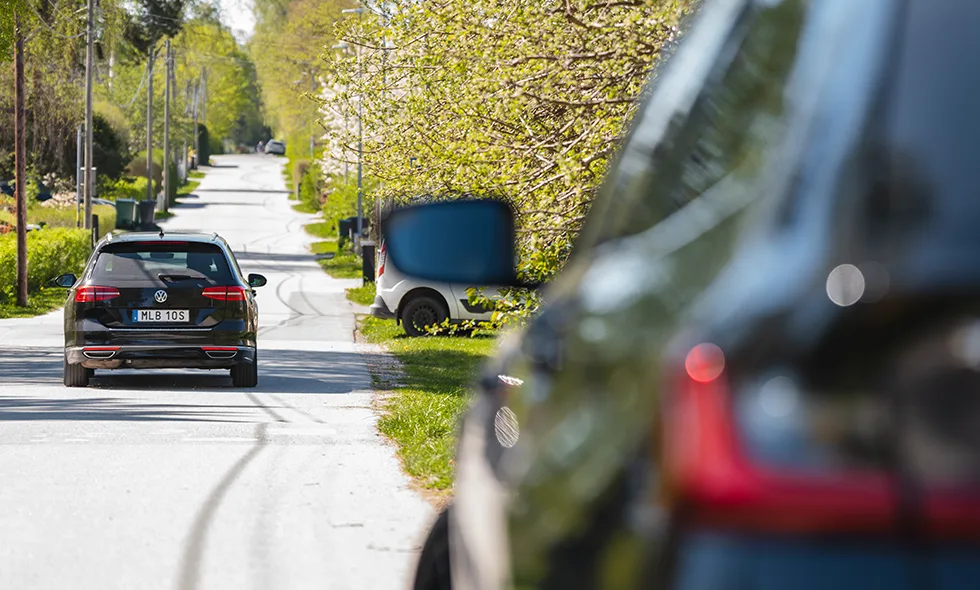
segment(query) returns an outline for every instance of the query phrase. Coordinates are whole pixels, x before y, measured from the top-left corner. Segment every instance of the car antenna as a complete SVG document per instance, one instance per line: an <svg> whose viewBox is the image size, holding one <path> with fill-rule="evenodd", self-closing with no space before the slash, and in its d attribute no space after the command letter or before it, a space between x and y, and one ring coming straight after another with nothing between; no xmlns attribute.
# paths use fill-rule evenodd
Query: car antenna
<svg viewBox="0 0 980 590"><path fill-rule="evenodd" d="M164 231L165 230L161 229L159 235L159 236L161 239L164 238Z"/></svg>

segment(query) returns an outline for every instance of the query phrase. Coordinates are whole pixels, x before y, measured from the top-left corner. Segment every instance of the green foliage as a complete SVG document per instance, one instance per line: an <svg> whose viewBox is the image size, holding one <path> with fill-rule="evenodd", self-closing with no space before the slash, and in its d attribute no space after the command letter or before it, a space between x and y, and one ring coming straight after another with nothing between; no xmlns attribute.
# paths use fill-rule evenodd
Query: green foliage
<svg viewBox="0 0 980 590"><path fill-rule="evenodd" d="M186 0L134 0L131 4L131 11L126 11L127 21L124 34L127 41L139 52L145 54L159 40L166 37L173 37L179 32L182 26Z"/></svg>
<svg viewBox="0 0 980 590"><path fill-rule="evenodd" d="M50 312L65 305L67 290L60 288L42 288L37 291L29 294L28 303L26 307L17 306L15 301L0 301L0 319L19 318L27 318Z"/></svg>
<svg viewBox="0 0 980 590"><path fill-rule="evenodd" d="M560 268L587 212L611 156L622 138L655 64L679 37L683 22L696 7L698 0L641 0L626 2L511 0L448 0L441 2L394 0L383 4L390 18L348 18L339 23L338 34L357 50L346 53L324 51L334 92L324 98L322 123L328 130L324 164L330 171L356 159L357 127L346 122L357 120L359 106L363 106L365 168L379 184L377 197L402 201L420 195L493 195L509 200L518 214L522 271L529 276L551 276Z"/></svg>
<svg viewBox="0 0 980 590"><path fill-rule="evenodd" d="M371 368L376 388L393 391L394 395L384 401L384 413L379 421L379 429L397 444L399 455L407 472L419 480L424 487L435 490L448 490L452 483L457 420L469 401L468 387L476 376L479 366L495 351L496 339L484 337L464 338L447 337L407 338L394 322L364 316L360 326L362 334L371 342L382 344L398 359L403 374L396 377L376 366Z"/></svg>
<svg viewBox="0 0 980 590"><path fill-rule="evenodd" d="M99 197L116 200L121 198L137 200L138 201L145 200L147 192L147 181L145 177L142 176L138 177L126 177L113 182L107 182L104 186L103 190L99 193Z"/></svg>
<svg viewBox="0 0 980 590"><path fill-rule="evenodd" d="M319 55L335 44L334 23L341 18L341 9L357 7L359 3L355 0L256 0L253 5L256 18L255 32L248 44L260 83L266 121L279 139L285 140L289 158L311 158L309 146L311 135L320 136L324 132L316 122L318 115L316 102L311 98L324 90L325 64Z"/></svg>
<svg viewBox="0 0 980 590"><path fill-rule="evenodd" d="M96 114L93 117L93 163L96 168L98 181L103 184L106 180L112 181L118 180L125 171L130 158L129 150L122 136L106 117Z"/></svg>
<svg viewBox="0 0 980 590"><path fill-rule="evenodd" d="M346 293L347 299L357 304L364 306L369 306L374 302L376 295L376 284L373 282L368 282L360 287L346 289Z"/></svg>
<svg viewBox="0 0 980 590"><path fill-rule="evenodd" d="M46 229L29 232L27 237L28 259L28 288L30 292L36 292L51 279L65 272L80 273L89 255L91 248L91 237L88 231L75 229ZM0 236L0 302L6 302L15 298L16 271L16 237L13 233Z"/></svg>
<svg viewBox="0 0 980 590"><path fill-rule="evenodd" d="M318 238L336 240L337 236L336 231L328 222L319 222L304 226L305 231L313 236Z"/></svg>
<svg viewBox="0 0 980 590"><path fill-rule="evenodd" d="M338 249L338 242L335 240L325 240L323 241L314 243L311 247L314 254L331 253L335 254L334 258L317 260L318 262L325 271L334 278L342 278L346 279L361 278L363 273L361 260L353 253L343 250Z"/></svg>

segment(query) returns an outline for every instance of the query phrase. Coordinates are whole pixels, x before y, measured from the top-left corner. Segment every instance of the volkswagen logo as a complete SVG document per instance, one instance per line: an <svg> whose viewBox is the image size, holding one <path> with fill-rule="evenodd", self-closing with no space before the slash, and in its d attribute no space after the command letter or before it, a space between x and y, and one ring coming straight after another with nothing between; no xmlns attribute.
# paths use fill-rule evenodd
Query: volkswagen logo
<svg viewBox="0 0 980 590"><path fill-rule="evenodd" d="M162 290L158 290L154 295L154 300L158 303L163 303L167 301L168 296L166 291Z"/></svg>

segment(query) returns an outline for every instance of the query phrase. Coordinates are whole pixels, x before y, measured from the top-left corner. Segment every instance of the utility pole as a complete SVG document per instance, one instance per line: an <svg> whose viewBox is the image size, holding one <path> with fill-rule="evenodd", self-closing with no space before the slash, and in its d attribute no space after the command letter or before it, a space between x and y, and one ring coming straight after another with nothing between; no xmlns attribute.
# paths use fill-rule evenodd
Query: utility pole
<svg viewBox="0 0 980 590"><path fill-rule="evenodd" d="M14 13L15 54L14 66L15 70L15 195L17 214L17 234L16 279L17 283L16 304L22 307L28 305L27 274L27 250L26 237L27 215L25 199L26 180L26 150L24 88L24 37L21 25L21 12L15 8Z"/></svg>
<svg viewBox="0 0 980 590"><path fill-rule="evenodd" d="M153 113L153 74L154 52L154 43L151 43L149 51L148 66L148 73L147 77L148 81L147 118L147 169L146 173L147 183L147 200L153 200L153 176L152 172L153 164L153 143L152 139L153 131L152 127Z"/></svg>
<svg viewBox="0 0 980 590"><path fill-rule="evenodd" d="M193 137L195 156L195 164L199 164L200 160L199 122L199 104L200 82L199 80L194 83L193 116L193 129L194 137Z"/></svg>
<svg viewBox="0 0 980 590"><path fill-rule="evenodd" d="M77 145L76 156L76 227L81 227L81 208L83 200L83 183L84 173L83 169L84 161L83 125L79 125L77 129L77 137L76 141Z"/></svg>
<svg viewBox="0 0 980 590"><path fill-rule="evenodd" d="M164 128L163 162L164 196L162 209L165 213L168 209L168 203L171 192L171 184L173 180L170 175L170 163L171 157L169 136L170 120L171 84L172 65L171 44L169 37L166 42L166 60L165 93Z"/></svg>
<svg viewBox="0 0 980 590"><path fill-rule="evenodd" d="M94 39L94 8L95 0L88 0L87 7L87 34L86 69L86 83L85 134L84 188L84 207L85 211L84 224L85 229L92 229L92 201L94 185L93 170L94 165L93 142L93 103Z"/></svg>

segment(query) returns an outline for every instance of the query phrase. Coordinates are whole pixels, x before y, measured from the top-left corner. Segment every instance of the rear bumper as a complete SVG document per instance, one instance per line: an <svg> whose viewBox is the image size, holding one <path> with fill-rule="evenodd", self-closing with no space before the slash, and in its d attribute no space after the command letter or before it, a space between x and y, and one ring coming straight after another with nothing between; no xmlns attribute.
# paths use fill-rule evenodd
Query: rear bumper
<svg viewBox="0 0 980 590"><path fill-rule="evenodd" d="M372 316L384 319L395 319L396 317L395 313L390 310L381 295L376 295L374 302L369 308Z"/></svg>
<svg viewBox="0 0 980 590"><path fill-rule="evenodd" d="M246 346L189 346L185 345L155 346L138 345L120 346L92 345L91 346L66 347L65 352L68 364L78 364L91 369L112 369L129 368L133 369L186 368L215 369L230 368L239 363L255 361L255 348Z"/></svg>

